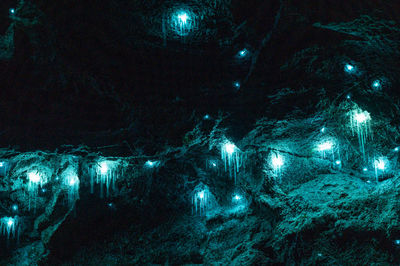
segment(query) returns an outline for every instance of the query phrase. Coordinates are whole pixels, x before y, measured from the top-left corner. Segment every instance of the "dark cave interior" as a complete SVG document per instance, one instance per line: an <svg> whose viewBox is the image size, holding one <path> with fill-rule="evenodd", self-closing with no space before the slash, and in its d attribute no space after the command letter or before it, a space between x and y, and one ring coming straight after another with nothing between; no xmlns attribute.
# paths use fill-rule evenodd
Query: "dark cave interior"
<svg viewBox="0 0 400 266"><path fill-rule="evenodd" d="M400 130L400 5L397 1L351 0L344 2L329 0L304 1L296 0L186 0L180 1L134 0L89 1L5 0L0 3L0 75L2 87L0 91L0 265L373 265L400 265L400 176L399 172Z"/></svg>

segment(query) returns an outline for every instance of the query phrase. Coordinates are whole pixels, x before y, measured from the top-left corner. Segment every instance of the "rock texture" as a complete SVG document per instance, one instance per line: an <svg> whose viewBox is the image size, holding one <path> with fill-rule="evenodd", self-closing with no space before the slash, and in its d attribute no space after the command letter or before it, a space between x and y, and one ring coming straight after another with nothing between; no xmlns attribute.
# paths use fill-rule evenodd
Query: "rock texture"
<svg viewBox="0 0 400 266"><path fill-rule="evenodd" d="M69 1L20 1L0 3L0 75L2 87L0 91L0 184L0 218L13 217L18 223L0 224L5 229L17 226L19 236L2 232L0 239L0 265L387 265L400 265L399 172L400 121L399 96L399 4L395 1L313 1L203 0L183 1L85 1L73 4ZM350 120L354 110L367 111L371 117L364 155ZM220 152L228 142L235 144L234 160L240 160L235 180L226 167ZM208 209L204 216L193 212L193 197L199 197L200 187L207 188ZM193 27L185 34L179 34L174 15L185 10ZM41 175L39 184L28 177L31 170ZM71 191L76 183L68 178L79 177L79 191ZM271 162L279 155L283 162L279 167ZM327 142L333 147L323 150L319 147ZM109 169L102 167L102 162L113 162ZM381 170L376 159L385 163ZM244 48L246 56L239 55Z"/></svg>

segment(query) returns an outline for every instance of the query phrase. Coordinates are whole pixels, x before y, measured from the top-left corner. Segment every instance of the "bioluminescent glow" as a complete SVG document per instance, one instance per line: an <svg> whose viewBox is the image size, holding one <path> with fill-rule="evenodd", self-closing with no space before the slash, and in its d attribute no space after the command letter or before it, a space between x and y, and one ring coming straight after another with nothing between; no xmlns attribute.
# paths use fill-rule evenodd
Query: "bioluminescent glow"
<svg viewBox="0 0 400 266"><path fill-rule="evenodd" d="M279 155L281 154L274 154L272 157L272 164L275 170L276 169L280 169L283 165L283 160L281 156Z"/></svg>
<svg viewBox="0 0 400 266"><path fill-rule="evenodd" d="M34 171L30 172L29 171L28 176L29 182L34 183L39 183L41 179L40 174L38 172Z"/></svg>
<svg viewBox="0 0 400 266"><path fill-rule="evenodd" d="M232 155L235 151L236 150L236 146L234 144L230 143L226 143L223 148L224 148L225 152L229 155Z"/></svg>
<svg viewBox="0 0 400 266"><path fill-rule="evenodd" d="M350 100L351 98L351 94L350 96L349 94L345 97Z"/></svg>
<svg viewBox="0 0 400 266"><path fill-rule="evenodd" d="M34 207L36 211L36 198L38 194L38 190L39 186L43 186L46 182L47 184L47 179L45 175L43 174L42 174L36 170L31 170L33 171L27 172L28 184L29 199L28 208L30 211L30 203L32 199L33 199L35 203Z"/></svg>
<svg viewBox="0 0 400 266"><path fill-rule="evenodd" d="M196 22L196 18L194 14L191 12L187 10L179 10L172 14L171 22L173 30L179 35L182 36L186 36L192 31L195 26Z"/></svg>
<svg viewBox="0 0 400 266"><path fill-rule="evenodd" d="M18 205L14 204L13 203L12 207L11 207L14 212L18 210Z"/></svg>
<svg viewBox="0 0 400 266"><path fill-rule="evenodd" d="M186 24L188 17L187 13L182 13L178 15L178 19L180 20L182 24Z"/></svg>
<svg viewBox="0 0 400 266"><path fill-rule="evenodd" d="M398 152L399 151L399 147L397 147L393 149L395 150L393 151Z"/></svg>
<svg viewBox="0 0 400 266"><path fill-rule="evenodd" d="M277 178L281 178L281 169L284 163L283 158L279 153L273 153L271 156L271 163L274 173L274 174Z"/></svg>
<svg viewBox="0 0 400 266"><path fill-rule="evenodd" d="M0 176L6 176L7 174L7 163L5 162L0 162Z"/></svg>
<svg viewBox="0 0 400 266"><path fill-rule="evenodd" d="M346 64L344 70L348 73L352 73L357 69L352 65L350 64Z"/></svg>
<svg viewBox="0 0 400 266"><path fill-rule="evenodd" d="M63 174L63 180L64 180L63 184L64 189L67 193L68 204L70 207L73 206L77 199L79 199L79 190L80 182L79 178L76 173L76 170L71 167L66 169Z"/></svg>
<svg viewBox="0 0 400 266"><path fill-rule="evenodd" d="M322 157L324 158L326 157L326 153L329 152L332 154L332 160L334 163L335 159L335 151L339 149L334 145L338 146L331 140L327 140L323 142L322 142L317 145L316 150L321 153L322 153ZM340 159L340 154L339 157Z"/></svg>
<svg viewBox="0 0 400 266"><path fill-rule="evenodd" d="M327 142L322 143L318 145L318 150L322 152L330 150L332 150L333 146L333 143L331 141L327 141Z"/></svg>
<svg viewBox="0 0 400 266"><path fill-rule="evenodd" d="M158 166L159 164L159 162L158 161L154 161L148 160L147 162L146 160L145 167L148 168L153 168Z"/></svg>
<svg viewBox="0 0 400 266"><path fill-rule="evenodd" d="M16 238L18 235L18 218L16 215L14 218L10 217L4 217L0 219L0 224L2 235L6 235L8 240L12 235L12 238Z"/></svg>
<svg viewBox="0 0 400 266"><path fill-rule="evenodd" d="M200 183L194 190L192 196L192 215L196 214L203 215L211 208L213 204L212 195L207 186L201 185Z"/></svg>
<svg viewBox="0 0 400 266"><path fill-rule="evenodd" d="M232 206L234 208L230 209L230 212L237 212L245 209L248 204L248 202L246 198L246 195L243 190L239 189L232 194L232 200L231 198Z"/></svg>
<svg viewBox="0 0 400 266"><path fill-rule="evenodd" d="M381 84L380 80L376 80L372 82L372 88L376 90L381 88Z"/></svg>
<svg viewBox="0 0 400 266"><path fill-rule="evenodd" d="M106 161L102 161L104 162L101 162L99 166L99 170L101 174L105 174L109 171L108 164Z"/></svg>
<svg viewBox="0 0 400 266"><path fill-rule="evenodd" d="M235 195L233 199L236 201L239 201L243 198L239 195Z"/></svg>
<svg viewBox="0 0 400 266"><path fill-rule="evenodd" d="M240 89L241 85L240 82L236 81L233 83L234 88L239 89Z"/></svg>
<svg viewBox="0 0 400 266"><path fill-rule="evenodd" d="M229 170L229 176L231 177L233 176L236 184L236 177L241 165L242 160L241 159L241 151L234 144L230 142L225 142L227 143L222 144L221 151L221 157L224 162L224 166L225 172Z"/></svg>
<svg viewBox="0 0 400 266"><path fill-rule="evenodd" d="M400 245L400 239L398 239L394 241L395 246L396 245Z"/></svg>
<svg viewBox="0 0 400 266"><path fill-rule="evenodd" d="M321 133L325 133L326 129L324 126L322 129L321 127Z"/></svg>
<svg viewBox="0 0 400 266"><path fill-rule="evenodd" d="M363 157L365 160L365 145L368 138L371 134L371 128L370 124L371 118L369 112L365 111L362 111L358 109L356 109L351 112L350 117L350 123L353 136L357 133L360 148L362 155L363 153Z"/></svg>
<svg viewBox="0 0 400 266"><path fill-rule="evenodd" d="M250 52L245 48L243 49L238 52L238 56L240 57L244 57Z"/></svg>
<svg viewBox="0 0 400 266"><path fill-rule="evenodd" d="M363 172L367 172L368 170L369 169L365 167L364 169L363 167Z"/></svg>
<svg viewBox="0 0 400 266"><path fill-rule="evenodd" d="M15 9L14 8L10 8L9 11L9 13L13 15L14 13L15 15Z"/></svg>
<svg viewBox="0 0 400 266"><path fill-rule="evenodd" d="M385 170L385 164L383 160L381 159L379 159L375 161L375 168L379 169L380 170Z"/></svg>
<svg viewBox="0 0 400 266"><path fill-rule="evenodd" d="M380 159L375 159L374 162L375 174L377 183L379 180L378 181L379 174L380 172L384 172L386 167L387 167L385 163L385 159L383 158L378 158Z"/></svg>
<svg viewBox="0 0 400 266"><path fill-rule="evenodd" d="M203 199L204 199L205 192L204 191L200 191L198 194L198 198Z"/></svg>
<svg viewBox="0 0 400 266"><path fill-rule="evenodd" d="M369 113L368 112L364 112L362 113L356 113L354 117L354 119L357 121L355 122L362 124L360 123L364 123L369 119L370 119Z"/></svg>
<svg viewBox="0 0 400 266"><path fill-rule="evenodd" d="M94 174L93 172L90 173L91 179L91 193L93 193L93 189L94 183L95 181L97 182L95 183L100 185L100 197L104 196L103 188L105 185L106 189L106 197L110 196L109 195L110 187L115 190L115 182L118 176L118 162L109 160L104 160L97 163L97 164L94 170ZM96 181L95 179L96 176Z"/></svg>
<svg viewBox="0 0 400 266"><path fill-rule="evenodd" d="M206 162L206 166L205 164L206 169L207 169L211 171L215 174L220 175L220 174L223 170L224 169L220 169L220 160L216 159L207 159Z"/></svg>
<svg viewBox="0 0 400 266"><path fill-rule="evenodd" d="M337 165L341 165L341 161L340 160L336 160L335 163Z"/></svg>
<svg viewBox="0 0 400 266"><path fill-rule="evenodd" d="M203 119L205 120L209 120L210 119L210 115L206 114L207 115L204 115Z"/></svg>

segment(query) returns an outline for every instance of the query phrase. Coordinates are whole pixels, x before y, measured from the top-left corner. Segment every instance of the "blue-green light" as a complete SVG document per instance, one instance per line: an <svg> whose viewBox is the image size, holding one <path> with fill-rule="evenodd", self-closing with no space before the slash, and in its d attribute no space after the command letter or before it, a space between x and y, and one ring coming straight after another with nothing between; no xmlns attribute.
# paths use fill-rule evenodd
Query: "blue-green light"
<svg viewBox="0 0 400 266"><path fill-rule="evenodd" d="M172 16L171 25L173 29L178 35L182 36L186 36L195 28L196 18L194 14L187 10L179 10L172 14Z"/></svg>
<svg viewBox="0 0 400 266"><path fill-rule="evenodd" d="M248 51L245 47L243 50L239 51L238 56L241 57L245 57L248 53Z"/></svg>
<svg viewBox="0 0 400 266"><path fill-rule="evenodd" d="M345 66L345 70L347 73L351 73L355 71L355 67L353 65L347 64Z"/></svg>
<svg viewBox="0 0 400 266"><path fill-rule="evenodd" d="M380 80L375 80L374 82L373 80L372 87L372 88L376 89L380 89L381 88L381 84Z"/></svg>
<svg viewBox="0 0 400 266"><path fill-rule="evenodd" d="M14 8L10 8L9 10L10 14L13 14L11 15L15 14L15 9Z"/></svg>
<svg viewBox="0 0 400 266"><path fill-rule="evenodd" d="M233 83L233 86L237 89L239 89L241 86L240 82L236 81Z"/></svg>
<svg viewBox="0 0 400 266"><path fill-rule="evenodd" d="M233 199L236 201L239 201L243 198L241 196L236 194Z"/></svg>

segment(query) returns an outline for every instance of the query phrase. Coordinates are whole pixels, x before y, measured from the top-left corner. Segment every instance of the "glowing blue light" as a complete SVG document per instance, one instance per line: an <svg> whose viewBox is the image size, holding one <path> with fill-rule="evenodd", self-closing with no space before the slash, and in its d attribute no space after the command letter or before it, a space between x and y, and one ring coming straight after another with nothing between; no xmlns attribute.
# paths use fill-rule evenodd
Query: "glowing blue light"
<svg viewBox="0 0 400 266"><path fill-rule="evenodd" d="M318 150L321 151L325 151L330 150L334 147L333 146L332 142L328 141L323 143L322 143L318 145Z"/></svg>
<svg viewBox="0 0 400 266"><path fill-rule="evenodd" d="M400 245L400 239L394 241L395 245Z"/></svg>
<svg viewBox="0 0 400 266"><path fill-rule="evenodd" d="M212 165L214 167L216 167L217 166L215 162L213 162Z"/></svg>
<svg viewBox="0 0 400 266"><path fill-rule="evenodd" d="M202 184L199 184L194 190L192 196L192 214L197 214L204 215L210 208L214 206L215 199L209 190L208 187Z"/></svg>
<svg viewBox="0 0 400 266"><path fill-rule="evenodd" d="M243 50L239 51L238 55L240 56L238 57L245 57L248 53L248 51L245 47Z"/></svg>
<svg viewBox="0 0 400 266"><path fill-rule="evenodd" d="M374 164L376 169L383 170L385 169L385 161L384 163L383 159L377 159L379 160L375 160Z"/></svg>
<svg viewBox="0 0 400 266"><path fill-rule="evenodd" d="M17 211L18 209L18 205L14 204L13 206L12 204L12 209L13 211Z"/></svg>
<svg viewBox="0 0 400 266"><path fill-rule="evenodd" d="M4 217L0 219L0 226L1 232L3 235L7 235L7 239L9 239L12 234L13 237L17 237L15 236L18 235L18 218L16 215L14 218L10 217Z"/></svg>
<svg viewBox="0 0 400 266"><path fill-rule="evenodd" d="M381 86L381 82L379 80L375 80L374 82L373 80L372 87L375 89L379 89Z"/></svg>
<svg viewBox="0 0 400 266"><path fill-rule="evenodd" d="M276 169L280 169L283 165L283 160L281 156L279 155L281 154L276 154L278 155L274 155L272 158L272 164L275 170Z"/></svg>
<svg viewBox="0 0 400 266"><path fill-rule="evenodd" d="M202 118L205 120L209 120L210 118L211 117L207 114Z"/></svg>
<svg viewBox="0 0 400 266"><path fill-rule="evenodd" d="M374 162L375 171L375 175L377 183L379 182L379 174L380 172L384 172L385 168L387 167L385 163L385 159L383 158L379 158L381 159L376 159Z"/></svg>
<svg viewBox="0 0 400 266"><path fill-rule="evenodd" d="M145 167L149 168L153 168L155 167L160 163L157 161L153 161L149 160L145 163Z"/></svg>
<svg viewBox="0 0 400 266"><path fill-rule="evenodd" d="M15 9L14 8L10 8L9 10L10 14L15 14Z"/></svg>
<svg viewBox="0 0 400 266"><path fill-rule="evenodd" d="M351 95L349 93L346 97L347 99L351 99Z"/></svg>
<svg viewBox="0 0 400 266"><path fill-rule="evenodd" d="M229 143L224 144L223 148L228 155L232 155L235 151L236 150L236 146L232 143L231 143L227 142Z"/></svg>
<svg viewBox="0 0 400 266"><path fill-rule="evenodd" d="M185 36L189 34L191 30L195 27L195 19L196 21L195 15L188 11L184 10L182 10L175 12L172 16L172 26L174 30L177 34L181 36Z"/></svg>
<svg viewBox="0 0 400 266"><path fill-rule="evenodd" d="M198 196L199 199L203 199L204 197L205 192L204 191L200 191L197 196Z"/></svg>
<svg viewBox="0 0 400 266"><path fill-rule="evenodd" d="M230 142L226 142L222 144L221 149L221 159L223 159L225 172L229 170L229 176L231 177L233 176L236 184L236 177L242 164L242 158L240 149L237 148L236 145Z"/></svg>
<svg viewBox="0 0 400 266"><path fill-rule="evenodd" d="M13 226L14 222L14 219L13 218L9 218L8 222L7 223L8 227L9 227Z"/></svg>
<svg viewBox="0 0 400 266"><path fill-rule="evenodd" d="M336 160L336 163L335 161L336 165L340 165L341 163L341 161L340 160Z"/></svg>
<svg viewBox="0 0 400 266"><path fill-rule="evenodd" d="M363 168L363 171L366 172L368 171L368 168Z"/></svg>
<svg viewBox="0 0 400 266"><path fill-rule="evenodd" d="M237 81L233 83L233 86L237 89L239 89L241 86L240 82Z"/></svg>
<svg viewBox="0 0 400 266"><path fill-rule="evenodd" d="M359 145L364 159L365 157L365 145L368 139L371 138L371 118L370 113L366 111L362 111L362 110L358 108L351 111L350 112L350 123L351 129L353 136L357 134Z"/></svg>
<svg viewBox="0 0 400 266"><path fill-rule="evenodd" d="M107 198L109 195L110 186L114 191L116 188L115 184L120 174L120 162L111 160L100 160L95 165L96 167L91 171L90 176L91 193L93 193L94 183L100 184L100 197L103 197L103 186L106 185L106 196ZM79 183L73 185L71 188L79 188Z"/></svg>
<svg viewBox="0 0 400 266"><path fill-rule="evenodd" d="M188 19L188 14L184 12L180 14L179 13L178 17L182 24L186 24Z"/></svg>
<svg viewBox="0 0 400 266"><path fill-rule="evenodd" d="M397 147L393 150L396 152L400 151L399 150L399 147Z"/></svg>
<svg viewBox="0 0 400 266"><path fill-rule="evenodd" d="M345 70L347 73L351 73L355 71L355 67L353 65L347 64L345 66Z"/></svg>
<svg viewBox="0 0 400 266"><path fill-rule="evenodd" d="M104 161L100 163L99 169L101 174L105 175L108 171L109 169L106 161Z"/></svg>
<svg viewBox="0 0 400 266"><path fill-rule="evenodd" d="M44 188L42 188L42 192L45 193L46 191L46 189Z"/></svg>
<svg viewBox="0 0 400 266"><path fill-rule="evenodd" d="M39 183L41 179L41 178L38 172L34 171L28 173L28 178L30 182L35 183Z"/></svg>
<svg viewBox="0 0 400 266"><path fill-rule="evenodd" d="M321 130L322 134L323 133L327 130L326 129L324 126Z"/></svg>
<svg viewBox="0 0 400 266"><path fill-rule="evenodd" d="M67 182L69 186L75 186L78 182L79 184L79 179L77 175L76 174L72 174L74 175L70 175L68 178L68 181Z"/></svg>
<svg viewBox="0 0 400 266"><path fill-rule="evenodd" d="M239 195L235 195L233 199L236 201L240 201L241 200L241 196Z"/></svg>
<svg viewBox="0 0 400 266"><path fill-rule="evenodd" d="M365 111L360 113L355 113L354 118L357 123L361 124L366 122L371 119L369 112Z"/></svg>
<svg viewBox="0 0 400 266"><path fill-rule="evenodd" d="M0 162L0 167L3 167L4 166L4 162Z"/></svg>

